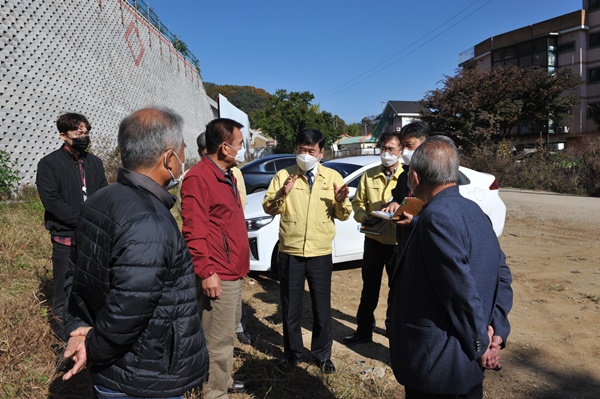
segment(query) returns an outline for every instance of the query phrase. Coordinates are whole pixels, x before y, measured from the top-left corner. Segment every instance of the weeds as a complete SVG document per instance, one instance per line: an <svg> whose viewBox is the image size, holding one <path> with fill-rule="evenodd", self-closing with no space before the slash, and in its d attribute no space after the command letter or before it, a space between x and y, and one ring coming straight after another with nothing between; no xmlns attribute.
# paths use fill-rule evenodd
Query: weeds
<svg viewBox="0 0 600 399"><path fill-rule="evenodd" d="M565 290L565 287L563 285L559 284L552 284L554 285L550 285L549 288L552 291L561 292Z"/></svg>
<svg viewBox="0 0 600 399"><path fill-rule="evenodd" d="M583 297L590 300L591 301L595 303L599 303L600 301L600 296L598 295L593 294L589 293L582 293Z"/></svg>

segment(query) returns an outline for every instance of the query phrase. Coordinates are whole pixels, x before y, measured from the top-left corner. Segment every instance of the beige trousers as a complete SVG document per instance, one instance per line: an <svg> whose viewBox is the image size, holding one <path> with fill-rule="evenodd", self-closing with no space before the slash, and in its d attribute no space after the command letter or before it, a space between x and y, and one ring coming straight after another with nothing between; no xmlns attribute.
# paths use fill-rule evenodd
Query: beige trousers
<svg viewBox="0 0 600 399"><path fill-rule="evenodd" d="M233 281L221 281L222 292L219 300L214 300L207 297L201 292L201 282L199 282L199 301L201 312L202 323L209 355L209 377L203 389L203 399L228 399L227 388L234 383L231 375L233 364L233 356L235 340L235 331L241 318L242 279Z"/></svg>

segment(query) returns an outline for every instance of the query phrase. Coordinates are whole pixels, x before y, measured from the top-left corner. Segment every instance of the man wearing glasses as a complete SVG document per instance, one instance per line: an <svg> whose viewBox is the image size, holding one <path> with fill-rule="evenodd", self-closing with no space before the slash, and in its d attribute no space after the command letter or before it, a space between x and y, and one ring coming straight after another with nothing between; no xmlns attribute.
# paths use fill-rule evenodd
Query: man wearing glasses
<svg viewBox="0 0 600 399"><path fill-rule="evenodd" d="M391 276L393 264L392 260L396 247L396 227L394 223L384 221L370 216L371 212L380 210L392 200L392 191L396 186L399 178L403 171L399 161L401 152L400 134L396 132L383 133L380 138L380 155L382 164L366 171L362 176L352 203L355 220L365 226L372 226L379 223L383 223L379 235L369 234L365 235L362 269L363 286L357 314L357 328L355 332L343 339L343 343L350 345L371 342L375 321L374 312L377 307L384 267L389 278Z"/></svg>
<svg viewBox="0 0 600 399"><path fill-rule="evenodd" d="M64 281L67 269L71 246L71 241L79 216L81 207L88 197L101 188L107 185L103 163L98 157L86 152L90 142L89 133L91 126L85 116L75 113L66 113L59 116L56 123L63 145L58 149L42 158L38 164L37 170L36 183L39 195L45 209L44 220L45 226L50 232L53 249L52 255L53 269L53 287L52 306L53 318L52 323L53 329L59 338L66 341L66 337L62 325L63 310L65 303Z"/></svg>

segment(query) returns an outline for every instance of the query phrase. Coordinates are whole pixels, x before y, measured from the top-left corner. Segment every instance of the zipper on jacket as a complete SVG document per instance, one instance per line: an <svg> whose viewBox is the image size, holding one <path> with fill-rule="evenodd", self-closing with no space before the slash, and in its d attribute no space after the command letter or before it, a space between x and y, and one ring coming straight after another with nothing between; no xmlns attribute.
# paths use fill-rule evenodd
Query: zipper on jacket
<svg viewBox="0 0 600 399"><path fill-rule="evenodd" d="M222 233L223 242L225 251L227 256L227 262L230 263L230 254L228 242L225 233Z"/></svg>

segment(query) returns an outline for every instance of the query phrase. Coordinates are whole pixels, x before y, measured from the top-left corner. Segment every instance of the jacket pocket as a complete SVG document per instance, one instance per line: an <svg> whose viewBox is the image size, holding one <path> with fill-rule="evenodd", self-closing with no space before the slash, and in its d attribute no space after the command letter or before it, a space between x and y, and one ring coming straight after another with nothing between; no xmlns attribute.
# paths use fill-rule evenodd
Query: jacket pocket
<svg viewBox="0 0 600 399"><path fill-rule="evenodd" d="M171 324L169 329L167 335L165 343L166 345L165 352L164 357L165 355L165 367L168 374L172 374L175 352L176 344L175 339L176 335L174 330L174 326L175 325Z"/></svg>
<svg viewBox="0 0 600 399"><path fill-rule="evenodd" d="M223 244L224 248L227 258L227 262L230 263L231 263L230 256L230 251L228 242L227 237L225 233L222 233Z"/></svg>
<svg viewBox="0 0 600 399"><path fill-rule="evenodd" d="M410 359L408 362L411 366L411 370L420 370L416 373L425 378L431 369L431 360L433 355L434 359L440 353L434 353L434 342L437 338L435 328L430 326L410 323L406 323L401 326L401 337L404 342L399 345L401 349L399 358Z"/></svg>

